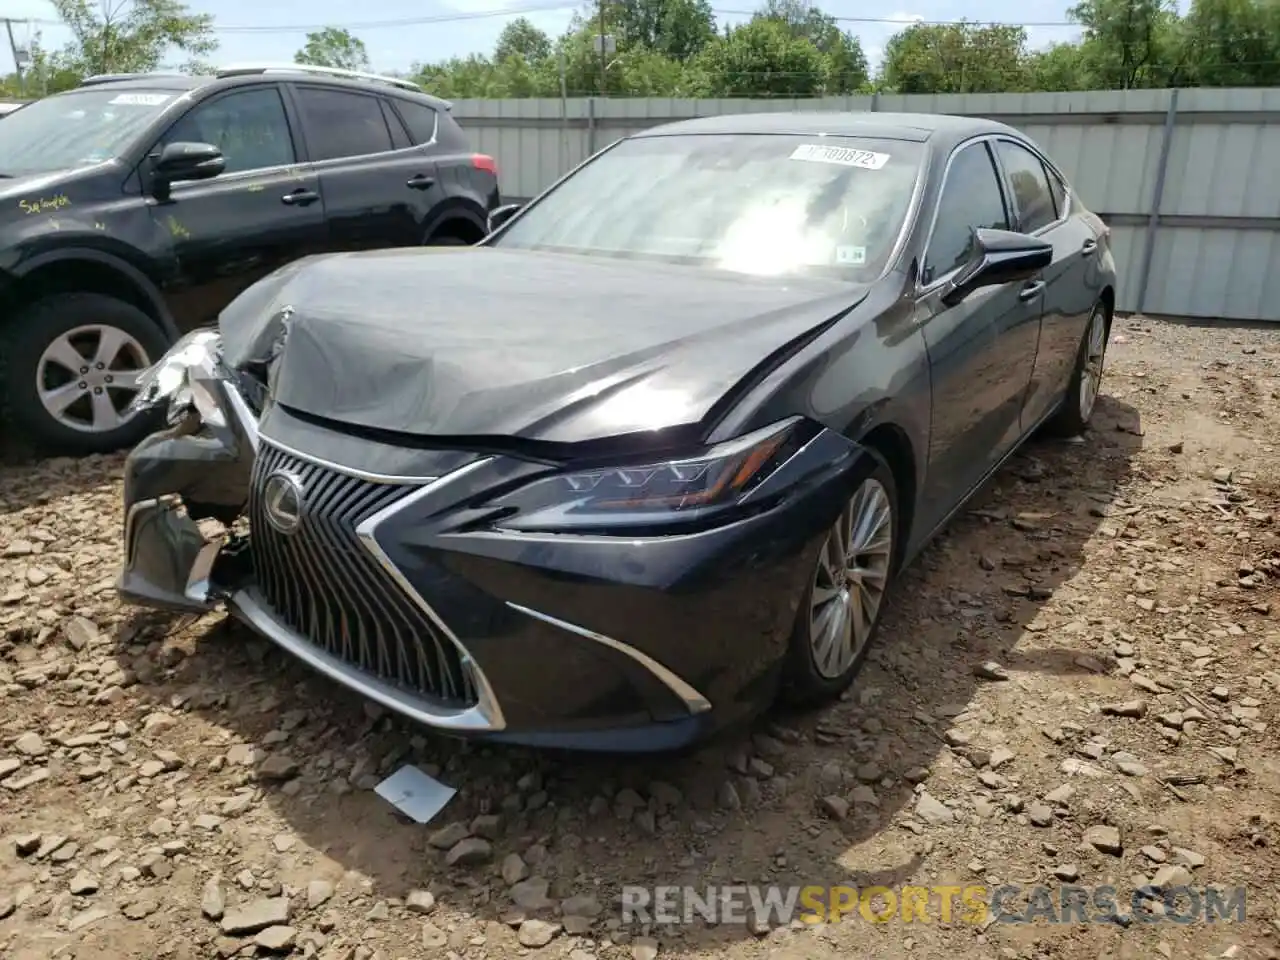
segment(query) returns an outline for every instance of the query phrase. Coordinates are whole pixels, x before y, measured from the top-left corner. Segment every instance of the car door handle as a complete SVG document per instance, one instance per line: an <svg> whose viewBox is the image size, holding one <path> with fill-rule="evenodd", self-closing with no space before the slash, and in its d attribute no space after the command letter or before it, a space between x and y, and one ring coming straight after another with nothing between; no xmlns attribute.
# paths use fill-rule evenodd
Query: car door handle
<svg viewBox="0 0 1280 960"><path fill-rule="evenodd" d="M1029 282L1023 286L1018 295L1019 299L1025 302L1032 300L1042 293L1046 285L1044 280Z"/></svg>
<svg viewBox="0 0 1280 960"><path fill-rule="evenodd" d="M412 189L423 190L431 188L436 183L435 178L420 174L411 178L406 182L406 186Z"/></svg>
<svg viewBox="0 0 1280 960"><path fill-rule="evenodd" d="M313 191L302 188L300 188L285 195L281 198L282 202L288 205L306 206L320 199L319 194Z"/></svg>
<svg viewBox="0 0 1280 960"><path fill-rule="evenodd" d="M1091 239L1086 239L1082 245L1081 250L1083 256L1091 256L1096 250L1098 245L1096 239L1090 238Z"/></svg>

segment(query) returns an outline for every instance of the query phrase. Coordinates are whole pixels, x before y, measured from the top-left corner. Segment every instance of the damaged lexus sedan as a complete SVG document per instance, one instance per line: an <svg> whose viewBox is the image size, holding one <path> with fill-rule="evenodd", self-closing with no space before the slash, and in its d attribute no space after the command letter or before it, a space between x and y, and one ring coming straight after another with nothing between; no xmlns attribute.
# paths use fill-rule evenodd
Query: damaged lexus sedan
<svg viewBox="0 0 1280 960"><path fill-rule="evenodd" d="M168 405L170 427L144 440L126 463L123 596L132 602L190 612L220 605L311 667L403 715L447 733L539 746L634 752L682 747L777 700L816 705L845 689L863 662L895 574L1028 436L1044 425L1073 437L1085 430L1098 394L1117 284L1108 228L1084 207L1059 168L1022 133L985 119L889 114L779 114L695 119L646 131L600 152L524 207L498 210L489 236L478 247L332 254L297 261L251 287L221 313L217 329L192 332L147 374L139 405Z"/></svg>

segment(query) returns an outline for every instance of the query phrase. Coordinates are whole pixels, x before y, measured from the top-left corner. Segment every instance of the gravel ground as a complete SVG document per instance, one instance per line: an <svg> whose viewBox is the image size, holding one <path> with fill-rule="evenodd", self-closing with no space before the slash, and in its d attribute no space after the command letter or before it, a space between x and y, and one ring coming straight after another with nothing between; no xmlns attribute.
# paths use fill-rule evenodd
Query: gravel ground
<svg viewBox="0 0 1280 960"><path fill-rule="evenodd" d="M778 716L688 756L635 761L468 747L413 729L320 679L220 615L172 620L119 604L111 589L119 552L119 457L0 467L0 957L210 958L273 953L363 960L413 958L875 958L1280 957L1280 741L1275 734L1280 704L1280 330L1198 328L1133 318L1118 321L1096 425L1082 443L1031 443L901 580L870 663L846 698L817 714ZM622 884L1087 885L1114 884L1124 913L1135 885L1247 886L1245 922L1008 923L869 921L855 913L839 924L702 922L648 927L620 920ZM423 828L401 818L370 787L408 761L459 789L437 822Z"/></svg>

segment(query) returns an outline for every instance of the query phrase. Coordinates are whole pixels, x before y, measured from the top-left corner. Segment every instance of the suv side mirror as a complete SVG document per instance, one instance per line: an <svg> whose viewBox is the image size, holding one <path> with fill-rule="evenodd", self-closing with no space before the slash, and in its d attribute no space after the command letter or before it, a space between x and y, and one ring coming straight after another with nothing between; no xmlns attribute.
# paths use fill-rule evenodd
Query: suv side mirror
<svg viewBox="0 0 1280 960"><path fill-rule="evenodd" d="M191 142L173 142L165 145L159 153L152 155L152 171L158 181L167 185L178 182L209 179L224 172L226 162L220 149L212 144Z"/></svg>
<svg viewBox="0 0 1280 960"><path fill-rule="evenodd" d="M1046 241L1023 234L1009 231L974 227L969 259L942 293L941 300L948 308L957 305L979 288L1031 279L1053 262L1053 246Z"/></svg>
<svg viewBox="0 0 1280 960"><path fill-rule="evenodd" d="M522 209L523 204L515 203L510 203L498 207L489 213L488 218L488 232L492 233L506 223L517 213Z"/></svg>

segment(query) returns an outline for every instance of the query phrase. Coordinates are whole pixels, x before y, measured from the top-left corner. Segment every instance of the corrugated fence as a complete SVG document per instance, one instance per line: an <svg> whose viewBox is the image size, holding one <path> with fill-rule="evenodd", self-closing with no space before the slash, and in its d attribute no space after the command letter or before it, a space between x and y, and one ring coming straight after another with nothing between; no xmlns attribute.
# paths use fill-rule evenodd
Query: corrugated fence
<svg viewBox="0 0 1280 960"><path fill-rule="evenodd" d="M1087 205L1111 224L1120 275L1120 310L1202 318L1280 321L1280 88L1110 91L1055 93L835 97L815 100L548 99L456 101L453 113L468 131L475 147L499 160L504 195L521 198L533 197L569 169L618 138L673 120L706 115L794 110L931 112L990 117L1008 123L1032 137L1063 167Z"/></svg>

